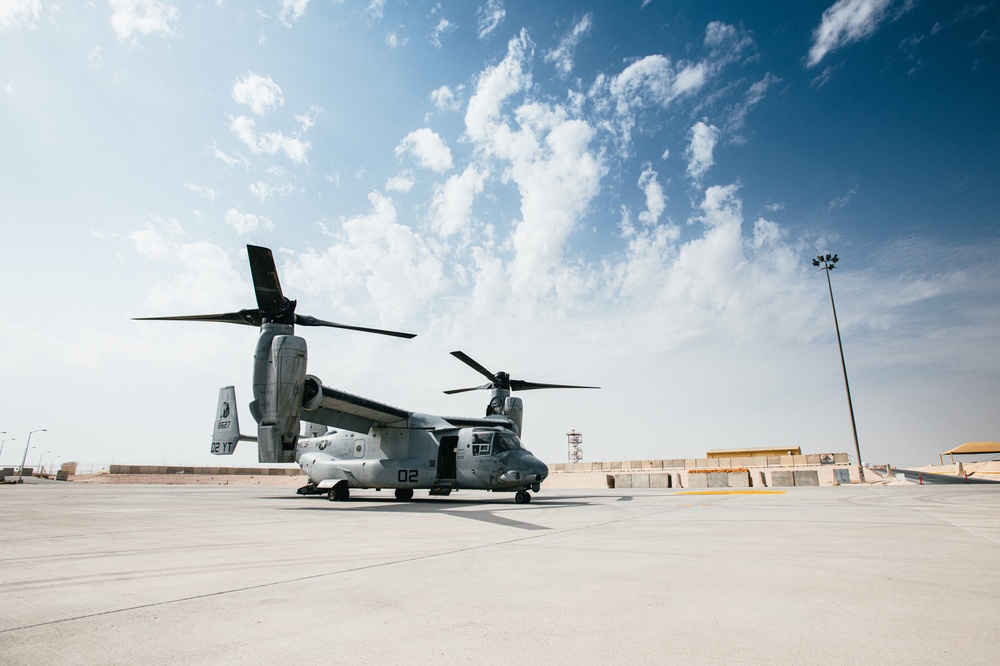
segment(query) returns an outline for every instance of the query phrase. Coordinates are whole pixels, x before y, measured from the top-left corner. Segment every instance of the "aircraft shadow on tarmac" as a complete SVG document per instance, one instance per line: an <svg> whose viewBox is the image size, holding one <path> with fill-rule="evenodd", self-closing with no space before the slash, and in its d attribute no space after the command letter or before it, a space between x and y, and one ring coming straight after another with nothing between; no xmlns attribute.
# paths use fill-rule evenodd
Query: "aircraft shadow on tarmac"
<svg viewBox="0 0 1000 666"><path fill-rule="evenodd" d="M329 504L326 495L309 497L295 496L268 496L260 499L287 499L308 502L307 506L283 507L283 510L329 511L338 509L351 512L411 514L442 514L525 530L543 531L551 528L523 521L513 519L506 515L499 515L498 510L525 512L537 508L560 507L567 508L589 506L589 502L575 501L564 501L568 499L587 499L561 497L557 500L543 500L532 506L514 505L509 498L497 499L458 499L416 498L403 502L392 497L378 498L367 497ZM451 510L463 507L476 507L492 507L479 511Z"/></svg>

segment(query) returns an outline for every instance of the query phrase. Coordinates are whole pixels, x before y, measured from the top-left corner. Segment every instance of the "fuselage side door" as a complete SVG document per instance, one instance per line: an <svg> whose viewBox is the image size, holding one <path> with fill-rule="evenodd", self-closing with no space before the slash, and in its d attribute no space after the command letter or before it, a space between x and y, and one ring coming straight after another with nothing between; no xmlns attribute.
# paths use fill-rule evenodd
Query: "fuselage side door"
<svg viewBox="0 0 1000 666"><path fill-rule="evenodd" d="M459 444L459 435L447 435L441 437L438 450L437 471L437 475L438 479L456 479L456 470L457 472L456 460Z"/></svg>

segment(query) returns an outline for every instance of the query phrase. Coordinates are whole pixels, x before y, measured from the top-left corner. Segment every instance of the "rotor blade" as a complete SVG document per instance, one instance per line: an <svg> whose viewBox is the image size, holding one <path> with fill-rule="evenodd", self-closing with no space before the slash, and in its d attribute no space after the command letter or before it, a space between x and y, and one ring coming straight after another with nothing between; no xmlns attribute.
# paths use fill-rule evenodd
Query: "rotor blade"
<svg viewBox="0 0 1000 666"><path fill-rule="evenodd" d="M452 351L451 354L452 355L487 378L494 382L496 381L496 376L462 351ZM491 385L486 388L492 388L492 383Z"/></svg>
<svg viewBox="0 0 1000 666"><path fill-rule="evenodd" d="M479 390L484 390L493 388L493 384L485 384L485 385L473 387L457 389L449 390L443 392L450 395L465 392Z"/></svg>
<svg viewBox="0 0 1000 666"><path fill-rule="evenodd" d="M260 310L265 313L282 311L286 307L271 249L259 246L247 245L248 255L257 302Z"/></svg>
<svg viewBox="0 0 1000 666"><path fill-rule="evenodd" d="M380 329L347 325L321 320L311 316L297 314L295 317L295 323L304 326L322 326L373 333L378 334L409 339L416 337L416 334Z"/></svg>
<svg viewBox="0 0 1000 666"><path fill-rule="evenodd" d="M601 387L591 386L567 385L543 383L538 383L521 380L510 380L511 391L520 391L537 389L558 388L583 389L598 389Z"/></svg>
<svg viewBox="0 0 1000 666"><path fill-rule="evenodd" d="M151 317L131 318L135 320L195 321L217 322L239 324L259 327L261 324L261 319L259 310L253 309L247 309L232 313L211 314L203 315L178 316L158 317Z"/></svg>

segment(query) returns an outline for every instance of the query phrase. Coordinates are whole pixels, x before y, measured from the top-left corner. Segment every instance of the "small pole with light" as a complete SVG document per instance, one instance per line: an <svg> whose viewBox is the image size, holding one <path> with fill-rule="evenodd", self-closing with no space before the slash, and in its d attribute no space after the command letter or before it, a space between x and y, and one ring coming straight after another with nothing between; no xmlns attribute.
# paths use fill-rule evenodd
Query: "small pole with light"
<svg viewBox="0 0 1000 666"><path fill-rule="evenodd" d="M2 454L3 446L6 441L14 441L17 439L15 438L8 438L1 441L0 442L0 459L2 459ZM6 434L5 430L4 432L0 432L0 434Z"/></svg>
<svg viewBox="0 0 1000 666"><path fill-rule="evenodd" d="M18 478L16 483L22 483L23 468L25 463L27 454L30 447L31 436L36 432L44 432L48 429L41 429L30 432L22 460L22 462L18 472Z"/></svg>
<svg viewBox="0 0 1000 666"><path fill-rule="evenodd" d="M850 390L843 349L830 277L830 271L834 269L840 258L836 255L825 254L817 256L812 262L814 266L826 272L827 280L841 361L853 436L854 440L860 481L864 483L864 474Z"/></svg>

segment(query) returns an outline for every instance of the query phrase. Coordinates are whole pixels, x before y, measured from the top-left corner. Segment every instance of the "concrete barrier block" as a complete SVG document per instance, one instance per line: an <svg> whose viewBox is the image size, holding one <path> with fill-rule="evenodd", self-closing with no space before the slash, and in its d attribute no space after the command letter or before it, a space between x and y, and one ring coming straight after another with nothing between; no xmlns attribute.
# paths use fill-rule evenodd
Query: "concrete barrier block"
<svg viewBox="0 0 1000 666"><path fill-rule="evenodd" d="M793 456L779 456L779 466L784 467L790 467L794 465Z"/></svg>
<svg viewBox="0 0 1000 666"><path fill-rule="evenodd" d="M564 472L566 464L564 463L559 463L551 465L551 466L554 472Z"/></svg>
<svg viewBox="0 0 1000 666"><path fill-rule="evenodd" d="M647 472L643 474L632 474L632 488L644 488L648 489L650 486L650 476Z"/></svg>
<svg viewBox="0 0 1000 666"><path fill-rule="evenodd" d="M719 468L719 459L703 458L705 459L698 459L700 467L705 468Z"/></svg>
<svg viewBox="0 0 1000 666"><path fill-rule="evenodd" d="M628 489L632 488L632 475L628 474L616 474L614 476L616 489L626 488Z"/></svg>
<svg viewBox="0 0 1000 666"><path fill-rule="evenodd" d="M672 459L664 461L664 468L678 469L682 469L685 467L683 459Z"/></svg>
<svg viewBox="0 0 1000 666"><path fill-rule="evenodd" d="M671 488L671 474L667 473L655 473L649 475L649 488Z"/></svg>
<svg viewBox="0 0 1000 666"><path fill-rule="evenodd" d="M781 456L767 456L766 458L767 462L767 466L781 466Z"/></svg>
<svg viewBox="0 0 1000 666"><path fill-rule="evenodd" d="M648 469L662 469L663 465L663 460L649 460L648 463Z"/></svg>
<svg viewBox="0 0 1000 666"><path fill-rule="evenodd" d="M621 470L621 462L619 461L615 461L611 462L611 470Z"/></svg>
<svg viewBox="0 0 1000 666"><path fill-rule="evenodd" d="M806 455L792 455L792 461L793 466L805 466L809 464L808 460Z"/></svg>
<svg viewBox="0 0 1000 666"><path fill-rule="evenodd" d="M728 487L728 474L724 472L710 472L701 476L707 476L707 487L712 488L723 488Z"/></svg>
<svg viewBox="0 0 1000 666"><path fill-rule="evenodd" d="M835 464L849 464L849 458L847 453L834 453L834 460Z"/></svg>
<svg viewBox="0 0 1000 666"><path fill-rule="evenodd" d="M698 468L698 459L684 459L684 468L689 470Z"/></svg>
<svg viewBox="0 0 1000 666"><path fill-rule="evenodd" d="M806 454L807 465L820 465L821 463L819 454Z"/></svg>
<svg viewBox="0 0 1000 666"><path fill-rule="evenodd" d="M768 458L765 456L757 456L749 458L750 462L747 466L750 467L767 467L768 463Z"/></svg>
<svg viewBox="0 0 1000 666"><path fill-rule="evenodd" d="M587 462L580 462L578 463L574 463L574 471L588 472L593 471L593 463Z"/></svg>
<svg viewBox="0 0 1000 666"><path fill-rule="evenodd" d="M749 472L730 472L728 475L728 487L735 488L746 488L750 487L750 476Z"/></svg>
<svg viewBox="0 0 1000 666"><path fill-rule="evenodd" d="M793 472L794 482L794 486L819 486L818 474L817 470L797 470Z"/></svg>
<svg viewBox="0 0 1000 666"><path fill-rule="evenodd" d="M795 485L794 475L792 471L773 471L771 474L771 485L775 487L791 487Z"/></svg>
<svg viewBox="0 0 1000 666"><path fill-rule="evenodd" d="M708 488L708 475L703 473L688 473L687 476L688 487L693 488Z"/></svg>

